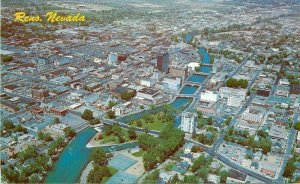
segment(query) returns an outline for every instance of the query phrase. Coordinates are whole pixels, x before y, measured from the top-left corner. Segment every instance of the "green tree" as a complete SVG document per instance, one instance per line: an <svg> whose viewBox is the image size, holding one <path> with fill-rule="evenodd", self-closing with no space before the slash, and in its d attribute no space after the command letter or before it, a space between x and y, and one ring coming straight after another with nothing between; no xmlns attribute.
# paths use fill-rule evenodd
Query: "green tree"
<svg viewBox="0 0 300 184"><path fill-rule="evenodd" d="M92 125L100 124L102 122L98 119L93 119L88 122Z"/></svg>
<svg viewBox="0 0 300 184"><path fill-rule="evenodd" d="M135 130L135 128L134 127L130 127L128 131L129 138L132 140L135 140L137 137Z"/></svg>
<svg viewBox="0 0 300 184"><path fill-rule="evenodd" d="M85 109L81 117L83 117L81 118L89 121L93 119L93 112L90 110L89 109Z"/></svg>
<svg viewBox="0 0 300 184"><path fill-rule="evenodd" d="M111 110L109 110L108 112L107 110L107 115L109 119L115 119L116 115L115 117L115 112Z"/></svg>
<svg viewBox="0 0 300 184"><path fill-rule="evenodd" d="M226 183L227 178L229 175L230 174L226 171L225 170L221 171L219 175L220 175L220 183Z"/></svg>
<svg viewBox="0 0 300 184"><path fill-rule="evenodd" d="M97 148L92 151L90 159L94 162L94 165L99 165L97 166L106 165L108 161L108 157L105 152L104 152L102 148Z"/></svg>
<svg viewBox="0 0 300 184"><path fill-rule="evenodd" d="M287 178L291 178L292 177L294 172L295 172L296 168L296 166L294 164L294 160L293 158L289 158L291 159L287 159L289 160L287 161L283 175L283 176Z"/></svg>
<svg viewBox="0 0 300 184"><path fill-rule="evenodd" d="M54 124L59 124L60 123L60 119L56 117L54 120Z"/></svg>
<svg viewBox="0 0 300 184"><path fill-rule="evenodd" d="M74 129L70 127L65 127L67 128L63 128L65 129L63 130L66 136L72 138L76 135L76 133Z"/></svg>
<svg viewBox="0 0 300 184"><path fill-rule="evenodd" d="M300 122L296 122L295 125L295 129L299 131L300 131Z"/></svg>

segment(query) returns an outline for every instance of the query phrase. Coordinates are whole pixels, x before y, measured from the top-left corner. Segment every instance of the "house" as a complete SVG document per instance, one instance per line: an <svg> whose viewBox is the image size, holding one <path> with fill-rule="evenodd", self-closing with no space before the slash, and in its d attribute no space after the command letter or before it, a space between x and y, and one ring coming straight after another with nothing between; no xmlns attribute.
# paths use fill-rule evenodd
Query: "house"
<svg viewBox="0 0 300 184"><path fill-rule="evenodd" d="M232 168L229 172L229 177L227 179L226 183L245 183L246 181L246 179L247 175L237 170L233 169Z"/></svg>
<svg viewBox="0 0 300 184"><path fill-rule="evenodd" d="M182 162L181 162L175 165L172 169L172 171L179 174L183 174L186 173L189 167L190 166L188 162L184 161Z"/></svg>
<svg viewBox="0 0 300 184"><path fill-rule="evenodd" d="M263 168L261 169L261 173L268 176L275 177L276 171Z"/></svg>
<svg viewBox="0 0 300 184"><path fill-rule="evenodd" d="M215 175L213 174L209 174L207 179L209 182L216 183L214 184L220 183L220 176Z"/></svg>
<svg viewBox="0 0 300 184"><path fill-rule="evenodd" d="M193 158L193 154L192 153L188 153L186 154L180 154L180 158L185 161L189 163L190 165L194 164L192 162Z"/></svg>

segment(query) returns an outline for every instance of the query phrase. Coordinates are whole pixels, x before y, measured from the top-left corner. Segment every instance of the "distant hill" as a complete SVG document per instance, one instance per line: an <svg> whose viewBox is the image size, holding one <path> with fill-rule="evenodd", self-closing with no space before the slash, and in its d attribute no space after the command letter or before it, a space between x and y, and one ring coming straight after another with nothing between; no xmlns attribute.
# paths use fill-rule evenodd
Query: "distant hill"
<svg viewBox="0 0 300 184"><path fill-rule="evenodd" d="M234 2L245 3L259 4L264 5L300 5L300 0L233 0Z"/></svg>

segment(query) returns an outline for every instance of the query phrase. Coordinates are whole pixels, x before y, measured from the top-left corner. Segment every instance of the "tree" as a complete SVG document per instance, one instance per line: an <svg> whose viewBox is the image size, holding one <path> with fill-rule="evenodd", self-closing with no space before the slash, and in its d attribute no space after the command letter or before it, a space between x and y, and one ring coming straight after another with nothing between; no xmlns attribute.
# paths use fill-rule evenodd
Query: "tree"
<svg viewBox="0 0 300 184"><path fill-rule="evenodd" d="M130 127L128 131L129 138L132 140L135 140L137 137L135 130L135 128L134 127Z"/></svg>
<svg viewBox="0 0 300 184"><path fill-rule="evenodd" d="M296 168L296 166L294 164L294 160L293 158L289 158L291 159L287 159L289 160L287 161L283 175L284 177L288 178L292 177L294 172L295 172Z"/></svg>
<svg viewBox="0 0 300 184"><path fill-rule="evenodd" d="M115 119L116 115L115 117L115 112L111 110L109 110L108 112L107 110L107 115L109 119Z"/></svg>
<svg viewBox="0 0 300 184"><path fill-rule="evenodd" d="M89 121L93 119L93 112L90 110L89 109L85 109L81 117L83 117L81 118Z"/></svg>
<svg viewBox="0 0 300 184"><path fill-rule="evenodd" d="M108 161L108 158L106 154L103 150L102 148L97 148L92 151L90 159L94 162L94 165L106 165Z"/></svg>
<svg viewBox="0 0 300 184"><path fill-rule="evenodd" d="M13 121L8 120L4 120L3 125L5 130L8 130L16 128L15 127L15 125L11 122Z"/></svg>
<svg viewBox="0 0 300 184"><path fill-rule="evenodd" d="M197 176L193 175L189 175L184 177L184 181L182 182L187 183L199 183L199 180Z"/></svg>
<svg viewBox="0 0 300 184"><path fill-rule="evenodd" d="M59 124L60 123L60 119L56 117L54 120L54 124Z"/></svg>
<svg viewBox="0 0 300 184"><path fill-rule="evenodd" d="M213 120L212 117L210 117L207 119L208 125L212 125L213 124Z"/></svg>
<svg viewBox="0 0 300 184"><path fill-rule="evenodd" d="M299 131L300 131L300 122L296 122L295 125L295 129Z"/></svg>
<svg viewBox="0 0 300 184"><path fill-rule="evenodd" d="M175 174L171 181L171 183L175 184L180 181L179 180L178 174Z"/></svg>
<svg viewBox="0 0 300 184"><path fill-rule="evenodd" d="M77 134L76 133L74 129L70 127L65 127L67 128L63 128L65 129L63 130L65 134L65 136L72 138L73 137Z"/></svg>
<svg viewBox="0 0 300 184"><path fill-rule="evenodd" d="M98 119L93 119L88 122L92 125L100 124L102 122Z"/></svg>
<svg viewBox="0 0 300 184"><path fill-rule="evenodd" d="M110 108L111 108L116 105L118 104L115 102L110 101L108 105L109 107Z"/></svg>
<svg viewBox="0 0 300 184"><path fill-rule="evenodd" d="M226 183L227 178L229 175L230 174L226 171L225 170L221 171L219 175L220 175L220 183Z"/></svg>
<svg viewBox="0 0 300 184"><path fill-rule="evenodd" d="M104 177L108 177L111 176L111 175L110 171L107 166L95 166L90 172L88 175L87 180L88 183L101 183L101 182Z"/></svg>

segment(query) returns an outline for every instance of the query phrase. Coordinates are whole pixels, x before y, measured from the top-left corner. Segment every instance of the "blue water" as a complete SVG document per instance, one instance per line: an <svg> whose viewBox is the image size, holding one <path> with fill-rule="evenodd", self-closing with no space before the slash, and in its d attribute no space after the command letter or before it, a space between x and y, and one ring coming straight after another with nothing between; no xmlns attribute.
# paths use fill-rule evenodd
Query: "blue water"
<svg viewBox="0 0 300 184"><path fill-rule="evenodd" d="M92 128L88 128L79 133L73 141L68 145L67 146L60 155L58 160L55 162L53 171L48 172L45 183L73 183L77 182L80 176L82 171L88 163L89 159L92 149L90 149L86 148L86 145L91 138L95 135L97 131Z"/></svg>
<svg viewBox="0 0 300 184"><path fill-rule="evenodd" d="M210 58L209 54L206 50L206 49L202 47L198 49L199 56L200 55L202 55L202 64L210 64Z"/></svg>
<svg viewBox="0 0 300 184"><path fill-rule="evenodd" d="M180 94L194 94L198 88L198 87L195 86L185 85L180 92Z"/></svg>
<svg viewBox="0 0 300 184"><path fill-rule="evenodd" d="M203 83L204 79L205 81L205 76L197 74L194 74L190 77L189 77L187 81L190 81L199 83Z"/></svg>
<svg viewBox="0 0 300 184"><path fill-rule="evenodd" d="M206 73L210 73L212 71L212 67L210 66L206 66L202 65L200 69L200 72Z"/></svg>

